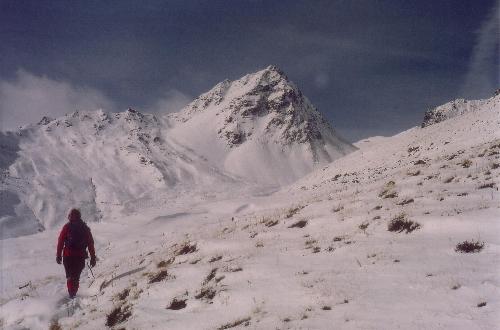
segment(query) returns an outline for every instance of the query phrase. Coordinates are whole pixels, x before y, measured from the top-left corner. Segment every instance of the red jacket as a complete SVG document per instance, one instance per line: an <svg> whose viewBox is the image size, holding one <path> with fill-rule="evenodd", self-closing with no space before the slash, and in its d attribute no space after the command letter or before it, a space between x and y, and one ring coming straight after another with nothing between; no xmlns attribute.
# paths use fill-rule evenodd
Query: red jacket
<svg viewBox="0 0 500 330"><path fill-rule="evenodd" d="M57 247L57 256L60 257L61 255L65 257L72 256L78 256L88 258L88 255L86 249L72 249L64 245L69 228L69 221L63 227L59 235ZM89 227L85 225L86 231L86 237L87 247L89 252L91 256L95 258L95 254L94 243L93 239L92 234ZM82 221L81 219L76 221Z"/></svg>

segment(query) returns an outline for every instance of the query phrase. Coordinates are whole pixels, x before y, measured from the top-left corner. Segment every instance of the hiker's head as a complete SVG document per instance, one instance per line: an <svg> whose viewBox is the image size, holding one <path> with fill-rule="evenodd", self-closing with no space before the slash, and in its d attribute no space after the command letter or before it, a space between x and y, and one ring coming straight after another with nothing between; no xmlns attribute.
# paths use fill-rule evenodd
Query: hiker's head
<svg viewBox="0 0 500 330"><path fill-rule="evenodd" d="M81 214L79 210L74 208L72 209L71 209L68 215L68 220L72 222L73 221L77 221L81 219Z"/></svg>

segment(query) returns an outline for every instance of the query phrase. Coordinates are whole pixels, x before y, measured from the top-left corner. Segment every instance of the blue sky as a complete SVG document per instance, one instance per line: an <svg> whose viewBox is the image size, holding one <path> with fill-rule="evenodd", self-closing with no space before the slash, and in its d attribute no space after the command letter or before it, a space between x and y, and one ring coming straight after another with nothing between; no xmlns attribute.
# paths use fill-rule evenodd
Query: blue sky
<svg viewBox="0 0 500 330"><path fill-rule="evenodd" d="M36 122L44 115L56 116L80 108L103 107L112 111L121 111L130 106L140 110L154 112L173 111L225 78L234 79L272 64L279 66L304 92L339 132L351 141L374 135L390 135L419 124L426 109L456 98L489 98L498 86L499 3L493 0L431 1L229 1L20 1L0 0L0 129L9 129L28 122Z"/></svg>

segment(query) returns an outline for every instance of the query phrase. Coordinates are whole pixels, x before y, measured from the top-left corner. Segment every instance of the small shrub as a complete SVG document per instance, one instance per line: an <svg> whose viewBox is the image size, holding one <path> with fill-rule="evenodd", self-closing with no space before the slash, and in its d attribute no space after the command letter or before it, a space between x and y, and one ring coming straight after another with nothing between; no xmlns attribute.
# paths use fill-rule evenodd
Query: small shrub
<svg viewBox="0 0 500 330"><path fill-rule="evenodd" d="M276 225L280 222L277 220L271 220L273 219L269 220L266 223L265 221L265 226L267 227L271 227Z"/></svg>
<svg viewBox="0 0 500 330"><path fill-rule="evenodd" d="M457 244L456 248L455 249L456 252L465 253L477 253L481 251L484 247L484 242L474 241L473 240L469 241L465 241Z"/></svg>
<svg viewBox="0 0 500 330"><path fill-rule="evenodd" d="M215 278L217 270L219 269L217 268L213 268L209 274L208 274L203 283L204 285L211 281L211 280Z"/></svg>
<svg viewBox="0 0 500 330"><path fill-rule="evenodd" d="M317 240L315 239L310 239L306 241L305 244L306 248L308 249L313 247L313 245L317 243Z"/></svg>
<svg viewBox="0 0 500 330"><path fill-rule="evenodd" d="M390 193L389 193L383 196L383 198L387 199L390 198L396 198L398 196L397 192L392 192Z"/></svg>
<svg viewBox="0 0 500 330"><path fill-rule="evenodd" d="M422 171L418 170L414 172L409 171L408 170L407 175L412 176L417 176L421 174L421 172Z"/></svg>
<svg viewBox="0 0 500 330"><path fill-rule="evenodd" d="M131 313L128 306L117 306L111 313L107 315L106 322L106 326L111 327L123 322L127 320L131 315Z"/></svg>
<svg viewBox="0 0 500 330"><path fill-rule="evenodd" d="M204 287L206 288L202 288L199 293L195 295L195 298L198 299L203 299L212 300L215 296L217 293L213 288L209 287Z"/></svg>
<svg viewBox="0 0 500 330"><path fill-rule="evenodd" d="M415 146L417 147L409 147L408 149L408 153L411 153L419 150L419 146Z"/></svg>
<svg viewBox="0 0 500 330"><path fill-rule="evenodd" d="M49 330L62 330L62 329L59 323L58 324L58 320L54 320L50 322ZM2 325L1 322L0 325Z"/></svg>
<svg viewBox="0 0 500 330"><path fill-rule="evenodd" d="M368 228L369 224L368 222L365 222L361 224L357 227L360 229L364 231L365 230Z"/></svg>
<svg viewBox="0 0 500 330"><path fill-rule="evenodd" d="M399 205L407 205L405 204L413 203L414 201L414 199L412 198L408 198L410 199L405 199L399 203L396 204Z"/></svg>
<svg viewBox="0 0 500 330"><path fill-rule="evenodd" d="M209 263L212 263L220 260L224 257L221 255L220 256L216 256L212 257L209 261Z"/></svg>
<svg viewBox="0 0 500 330"><path fill-rule="evenodd" d="M166 267L171 264L175 261L175 257L173 257L168 260L164 260L160 261L157 265L157 268L162 268Z"/></svg>
<svg viewBox="0 0 500 330"><path fill-rule="evenodd" d="M445 179L444 183L448 183L452 182L455 177L453 176L450 177L446 179Z"/></svg>
<svg viewBox="0 0 500 330"><path fill-rule="evenodd" d="M308 221L303 219L304 220L299 220L299 221L289 226L288 228L303 228L307 225Z"/></svg>
<svg viewBox="0 0 500 330"><path fill-rule="evenodd" d="M427 163L423 160L419 160L414 163L416 165L424 165Z"/></svg>
<svg viewBox="0 0 500 330"><path fill-rule="evenodd" d="M494 163L491 165L491 169L498 169L500 166L498 163Z"/></svg>
<svg viewBox="0 0 500 330"><path fill-rule="evenodd" d="M415 230L420 228L420 224L416 222L406 219L406 215L404 214L400 214L391 220L388 225L388 230L392 232L396 232L400 233L404 231L406 231L407 234Z"/></svg>
<svg viewBox="0 0 500 330"><path fill-rule="evenodd" d="M290 218L294 216L296 214L302 209L305 207L303 206L299 206L295 207L289 208L285 214L285 218Z"/></svg>
<svg viewBox="0 0 500 330"><path fill-rule="evenodd" d="M490 183L486 183L479 186L478 189L494 188L495 184L492 182Z"/></svg>
<svg viewBox="0 0 500 330"><path fill-rule="evenodd" d="M120 300L125 300L128 296L130 292L130 288L127 288L125 289L117 295L117 298Z"/></svg>
<svg viewBox="0 0 500 330"><path fill-rule="evenodd" d="M339 206L334 208L333 207L332 212L336 213L344 209L344 208L343 206Z"/></svg>
<svg viewBox="0 0 500 330"><path fill-rule="evenodd" d="M246 318L239 319L233 322L228 323L216 329L219 330L223 330L233 328L243 324L247 327L250 323L251 318L250 317L246 317Z"/></svg>
<svg viewBox="0 0 500 330"><path fill-rule="evenodd" d="M392 195L395 194L394 198L398 195L394 192L391 193L391 192L395 185L395 182L391 180L385 184L382 191L380 192L378 196L382 198L392 198L394 197L387 197L389 193L390 194Z"/></svg>
<svg viewBox="0 0 500 330"><path fill-rule="evenodd" d="M472 161L470 159L466 159L464 160L459 164L464 168L468 168L472 165Z"/></svg>
<svg viewBox="0 0 500 330"><path fill-rule="evenodd" d="M149 284L150 284L162 281L163 280L168 277L168 273L167 270L162 270L155 274L151 274L149 280Z"/></svg>
<svg viewBox="0 0 500 330"><path fill-rule="evenodd" d="M197 248L197 247L196 243L191 244L190 242L186 242L177 250L175 254L178 256L181 255L183 255L191 253L196 252Z"/></svg>
<svg viewBox="0 0 500 330"><path fill-rule="evenodd" d="M186 299L183 300L181 299L174 298L168 307L165 309L178 310L182 309L186 307Z"/></svg>
<svg viewBox="0 0 500 330"><path fill-rule="evenodd" d="M243 270L242 267L238 267L240 266L236 267L235 267L228 269L228 271L233 272L239 272Z"/></svg>

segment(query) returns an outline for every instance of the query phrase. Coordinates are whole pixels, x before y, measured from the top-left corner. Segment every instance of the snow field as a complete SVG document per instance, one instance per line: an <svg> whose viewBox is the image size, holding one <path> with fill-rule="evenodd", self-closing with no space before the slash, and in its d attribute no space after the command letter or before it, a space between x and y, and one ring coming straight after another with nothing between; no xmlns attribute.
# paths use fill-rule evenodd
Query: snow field
<svg viewBox="0 0 500 330"><path fill-rule="evenodd" d="M454 117L424 128L414 128L393 137L363 141L357 144L360 149L276 192L227 176L216 165L217 180L208 175L212 166L198 165L203 156L177 140L170 138L168 150L184 150L178 154L191 156L174 161L187 164L177 177L204 183L193 191L182 185L171 191L148 190L133 183L139 179L132 174L124 180L142 196L133 199L106 200L107 192L96 183L94 199L104 216L103 221L90 223L95 239L99 261L94 271L96 280L84 270L76 306L68 310L63 269L55 264L56 226L34 235L2 240L2 264L0 324L6 329L46 329L50 323L73 329L148 329L222 329L243 328L266 329L495 329L500 322L497 312L500 308L500 223L499 184L500 178L500 107ZM455 247L463 241L477 241L485 244L478 253L460 253ZM388 231L393 219L410 226Z"/></svg>

